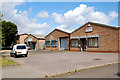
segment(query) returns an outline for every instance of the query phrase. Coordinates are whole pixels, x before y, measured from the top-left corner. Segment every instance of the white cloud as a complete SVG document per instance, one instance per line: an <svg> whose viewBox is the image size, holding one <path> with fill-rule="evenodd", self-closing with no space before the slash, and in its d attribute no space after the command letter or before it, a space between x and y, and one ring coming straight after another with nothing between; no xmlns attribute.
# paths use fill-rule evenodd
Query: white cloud
<svg viewBox="0 0 120 80"><path fill-rule="evenodd" d="M21 30L27 29L28 34L30 32L34 32L34 34L38 34L38 33L42 34L46 32L44 31L47 30L51 27L46 23L40 24L41 23L37 24L35 23L29 23L31 24L27 24L25 28L24 28Z"/></svg>
<svg viewBox="0 0 120 80"><path fill-rule="evenodd" d="M62 28L70 28L74 25L81 25L85 23L87 21L92 21L104 23L108 24L113 21L117 16L118 18L118 14L116 12L112 11L109 12L109 15L104 14L106 13L96 11L95 12L94 7L88 7L88 6L84 4L80 4L80 6L75 8L75 9L67 11L67 12L62 15L63 14L59 14L54 12L52 15L53 18L55 22L56 23L61 25L58 27ZM67 27L68 25L73 25L68 27Z"/></svg>
<svg viewBox="0 0 120 80"><path fill-rule="evenodd" d="M84 15L89 12L93 12L94 11L94 7L87 7L87 5L81 4L81 6L80 4L78 8L77 6L74 10L69 10L68 12L64 13L64 16L67 18L71 17L72 15L72 17Z"/></svg>
<svg viewBox="0 0 120 80"><path fill-rule="evenodd" d="M56 28L65 29L66 29L70 26L66 25L61 25Z"/></svg>
<svg viewBox="0 0 120 80"><path fill-rule="evenodd" d="M112 20L113 22L114 18L116 18L118 15L116 12L112 11L109 12L109 15L106 15L106 14L102 12L96 12L98 11L90 13L86 16L86 17L88 21L101 22L102 23L109 24Z"/></svg>
<svg viewBox="0 0 120 80"><path fill-rule="evenodd" d="M20 5L25 3L23 2L17 2L19 3L15 2L16 3L12 2L5 2L3 3L2 4L2 9L3 19L7 20L5 21L10 21L14 23L18 26L18 32L21 33L28 33L39 34L37 33L41 34L44 33L48 31L50 26L46 23L40 24L42 23L37 23L37 19L36 18L32 19L28 18L29 12L30 10L31 12L32 8L29 8L28 11L19 11L19 13L17 9L15 9L15 7Z"/></svg>
<svg viewBox="0 0 120 80"><path fill-rule="evenodd" d="M110 23L111 20L108 18L108 16L101 12L92 12L94 13L89 13L86 17L88 21L93 21L105 23Z"/></svg>
<svg viewBox="0 0 120 80"><path fill-rule="evenodd" d="M115 18L119 15L115 12L113 11L110 11L109 14L110 17Z"/></svg>
<svg viewBox="0 0 120 80"><path fill-rule="evenodd" d="M52 15L52 16L57 24L63 24L64 23L64 19L63 15L59 14L58 14L54 12Z"/></svg>
<svg viewBox="0 0 120 80"><path fill-rule="evenodd" d="M49 16L47 11L39 11L41 12L37 14L37 17L44 18L48 18Z"/></svg>

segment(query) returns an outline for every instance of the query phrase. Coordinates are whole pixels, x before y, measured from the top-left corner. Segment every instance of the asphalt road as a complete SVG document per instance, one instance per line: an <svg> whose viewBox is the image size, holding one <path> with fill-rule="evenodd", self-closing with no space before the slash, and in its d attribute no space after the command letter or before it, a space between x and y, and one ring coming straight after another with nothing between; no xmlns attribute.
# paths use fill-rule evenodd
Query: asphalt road
<svg viewBox="0 0 120 80"><path fill-rule="evenodd" d="M68 74L63 76L58 77L61 78L118 78L118 74L117 76L118 72L118 64L114 64L114 65L107 66L93 69L84 71L78 72L72 74Z"/></svg>
<svg viewBox="0 0 120 80"><path fill-rule="evenodd" d="M116 53L95 53L79 52L73 52L65 51L67 52L61 51L63 52L55 51L30 51L28 57L20 57L16 58L10 57L9 56L5 58L11 59L15 61L20 63L22 65L14 66L10 66L2 68L2 74L3 78L40 78L46 75L50 76L63 73L76 69L87 68L91 66L94 66L109 63L113 62L117 62L118 60L118 54ZM93 60L95 59L101 59L99 60Z"/></svg>

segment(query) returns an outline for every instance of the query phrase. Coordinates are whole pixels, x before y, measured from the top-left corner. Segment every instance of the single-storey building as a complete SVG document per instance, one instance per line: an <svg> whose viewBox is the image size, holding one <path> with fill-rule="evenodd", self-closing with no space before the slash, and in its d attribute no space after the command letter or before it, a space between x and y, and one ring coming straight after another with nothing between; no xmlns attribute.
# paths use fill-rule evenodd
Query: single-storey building
<svg viewBox="0 0 120 80"><path fill-rule="evenodd" d="M113 26L99 23L91 22L87 22L87 23L77 29L72 32L65 32L64 30L56 29L54 30L45 37L45 49L48 50L63 50L78 51L95 52L109 52L116 53L120 52L120 28L116 26Z"/></svg>
<svg viewBox="0 0 120 80"><path fill-rule="evenodd" d="M107 25L99 23L92 22L88 22L71 33L70 38L71 47L70 45L70 51L79 51L94 52L119 52L120 48L120 40L119 36L120 37L119 33L120 31L119 27Z"/></svg>
<svg viewBox="0 0 120 80"><path fill-rule="evenodd" d="M34 50L43 49L44 49L45 41L45 35L29 34L25 33L24 34L18 35L17 36L17 44L25 44L30 47L31 51L32 50L36 49Z"/></svg>
<svg viewBox="0 0 120 80"><path fill-rule="evenodd" d="M29 34L24 40L25 44L29 44L27 45L31 48L30 49L34 50L33 49L37 50L40 49L44 49L45 40L44 36L45 37L44 35L35 35Z"/></svg>
<svg viewBox="0 0 120 80"><path fill-rule="evenodd" d="M61 29L56 29L58 28L55 29L51 32L45 37L45 49L48 50L70 50L70 31L68 31Z"/></svg>

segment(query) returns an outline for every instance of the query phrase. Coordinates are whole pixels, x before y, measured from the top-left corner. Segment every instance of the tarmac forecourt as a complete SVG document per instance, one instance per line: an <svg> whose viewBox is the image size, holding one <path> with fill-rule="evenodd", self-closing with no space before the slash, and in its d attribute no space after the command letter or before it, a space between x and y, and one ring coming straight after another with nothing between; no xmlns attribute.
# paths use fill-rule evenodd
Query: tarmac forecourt
<svg viewBox="0 0 120 80"><path fill-rule="evenodd" d="M118 54L113 53L111 54L100 54L94 53L78 52L42 52L39 54L34 54L34 52L30 53L35 55L28 55L28 57L26 58L22 57L18 58L7 57L8 59L12 59L13 61L18 62L22 65L14 66L3 68L3 78L35 78L54 78L61 75L74 73L77 72L81 71L88 70L101 67L107 66L119 63L118 60ZM16 73L19 75L12 75Z"/></svg>

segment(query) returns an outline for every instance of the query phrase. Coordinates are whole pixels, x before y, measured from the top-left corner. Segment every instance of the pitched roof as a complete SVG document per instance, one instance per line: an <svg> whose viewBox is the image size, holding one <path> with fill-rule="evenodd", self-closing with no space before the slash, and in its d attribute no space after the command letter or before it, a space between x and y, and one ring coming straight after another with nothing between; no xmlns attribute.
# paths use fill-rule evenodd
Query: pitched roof
<svg viewBox="0 0 120 80"><path fill-rule="evenodd" d="M36 38L39 39L45 39L45 35L41 35L35 34L28 34L31 35Z"/></svg>
<svg viewBox="0 0 120 80"><path fill-rule="evenodd" d="M56 30L69 34L72 32L72 31L64 29L55 28L54 30L49 33L49 34L44 37L46 37Z"/></svg>
<svg viewBox="0 0 120 80"><path fill-rule="evenodd" d="M45 35L44 35L32 34L34 36L38 38L42 38L45 39Z"/></svg>
<svg viewBox="0 0 120 80"><path fill-rule="evenodd" d="M72 32L70 33L72 33L79 29L83 27L87 24L92 24L99 25L105 27L116 29L120 29L120 26L115 26L106 24L94 22L88 22L78 28Z"/></svg>
<svg viewBox="0 0 120 80"><path fill-rule="evenodd" d="M119 29L120 27L119 26L115 26L106 24L94 22L87 22L89 23L99 25L108 27L113 28Z"/></svg>
<svg viewBox="0 0 120 80"><path fill-rule="evenodd" d="M17 36L25 35L29 35L26 33L22 33L24 34L17 34Z"/></svg>
<svg viewBox="0 0 120 80"><path fill-rule="evenodd" d="M65 29L55 28L57 29L67 33L71 33L73 31L71 30Z"/></svg>

